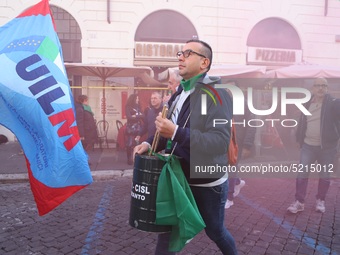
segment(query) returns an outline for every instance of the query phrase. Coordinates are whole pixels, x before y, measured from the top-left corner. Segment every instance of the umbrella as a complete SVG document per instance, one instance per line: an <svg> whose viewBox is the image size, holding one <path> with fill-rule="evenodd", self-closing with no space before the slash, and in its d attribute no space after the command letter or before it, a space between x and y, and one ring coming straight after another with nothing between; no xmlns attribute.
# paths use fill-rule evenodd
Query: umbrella
<svg viewBox="0 0 340 255"><path fill-rule="evenodd" d="M154 73L150 67L146 67L140 66L141 67L129 66L119 65L101 64L97 64L75 63L65 63L66 72L70 75L89 76L99 77L102 81L103 87L103 98L105 101L105 88L106 80L110 77L139 77L147 75L151 75ZM103 111L103 120L105 120L105 111Z"/></svg>
<svg viewBox="0 0 340 255"><path fill-rule="evenodd" d="M212 65L208 73L211 76L217 76L223 78L261 78L266 72L266 67L264 66L250 65L235 65L229 64L231 65ZM163 80L168 79L169 72L171 72L171 70L178 70L178 67L172 67L174 68L169 68L163 72L159 74L159 80Z"/></svg>
<svg viewBox="0 0 340 255"><path fill-rule="evenodd" d="M265 75L266 78L316 78L320 77L327 78L340 78L340 66L332 66L307 64L305 65L293 65L276 69L268 71Z"/></svg>
<svg viewBox="0 0 340 255"><path fill-rule="evenodd" d="M212 65L211 68L208 73L211 76L218 76L222 78L226 77L231 78L262 78L266 71L266 67L264 66L250 65L233 65L229 64L231 65Z"/></svg>
<svg viewBox="0 0 340 255"><path fill-rule="evenodd" d="M65 67L68 74L83 76L93 76L98 77L102 80L104 85L104 83L108 77L137 77L144 73L152 74L152 69L149 67L139 66L141 67L129 66L119 65L97 64L73 63L65 63Z"/></svg>
<svg viewBox="0 0 340 255"><path fill-rule="evenodd" d="M163 87L167 87L167 84L163 82L161 82L155 79L146 73L144 73L139 76L144 83L150 86L154 86L162 88Z"/></svg>
<svg viewBox="0 0 340 255"><path fill-rule="evenodd" d="M263 85L263 78L266 72L266 67L258 65L241 65L231 64L227 65L226 64L222 65L215 65L211 66L211 68L208 73L211 76L216 76L221 77L221 84L227 83L231 80L235 81L241 87L248 86L258 87Z"/></svg>

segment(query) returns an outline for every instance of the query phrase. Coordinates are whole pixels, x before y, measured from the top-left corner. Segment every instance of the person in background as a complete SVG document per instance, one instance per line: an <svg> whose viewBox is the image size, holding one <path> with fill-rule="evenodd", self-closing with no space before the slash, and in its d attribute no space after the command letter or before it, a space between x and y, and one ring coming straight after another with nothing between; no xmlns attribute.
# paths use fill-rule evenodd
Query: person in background
<svg viewBox="0 0 340 255"><path fill-rule="evenodd" d="M323 213L326 211L325 204L326 195L330 185L330 175L331 169L335 161L335 157L337 152L337 145L340 138L340 99L333 99L328 92L328 81L324 78L316 78L312 90L312 99L304 105L312 115L306 115L302 114L300 118L296 134L297 140L301 147L300 160L300 165L303 166L302 171L297 174L295 200L287 209L290 213L295 213L303 211L307 188L309 172L313 170L319 172L319 178L316 199L315 211Z"/></svg>
<svg viewBox="0 0 340 255"><path fill-rule="evenodd" d="M84 148L87 152L94 149L94 145L97 141L98 137L96 125L96 122L94 118L94 113L93 113L91 108L88 103L88 96L84 95L79 95L76 102L75 103L76 115L76 119L80 137Z"/></svg>
<svg viewBox="0 0 340 255"><path fill-rule="evenodd" d="M148 137L149 137L155 134L156 130L155 124L155 120L159 113L162 112L163 105L162 100L162 96L161 92L157 91L153 91L151 95L150 103L150 107L147 107L144 112L143 122L143 126L139 136L136 137L136 140L139 141L141 136L142 136L147 133Z"/></svg>
<svg viewBox="0 0 340 255"><path fill-rule="evenodd" d="M243 159L250 157L252 148L254 144L256 129L255 127L250 127L249 125L237 124L238 123L244 123L242 122L248 123L248 120L253 119L254 115L249 111L248 107L245 107L245 115L233 115L233 122L235 126L236 134L236 141L238 145L238 152L237 165ZM228 191L227 200L225 207L227 209L231 207L234 203L234 198L238 195L245 184L245 181L240 179L236 173L229 173L229 177L228 179L229 183L229 187ZM235 85L239 87L238 82L233 80L227 82L227 84Z"/></svg>
<svg viewBox="0 0 340 255"><path fill-rule="evenodd" d="M212 48L206 43L199 40L190 40L184 45L182 50L177 53L180 76L184 77L180 85L169 101L169 113L170 119L164 118L160 115L156 118L156 128L161 136L157 150L160 151L166 148L166 153L173 151L174 155L182 158L181 165L194 197L201 215L206 225L205 231L208 237L213 240L223 254L237 254L235 242L232 236L224 224L225 212L224 208L226 200L228 187L228 173L213 173L208 175L202 174L196 178L192 176L195 166L209 166L218 164L222 166L228 166L228 160L226 156L230 135L230 128L221 125L213 128L213 119L232 119L232 100L226 90L216 89L222 102L223 107L215 106L210 97L207 103L207 115L201 115L202 95L206 93L201 89L220 82L219 77L211 77L207 75L212 62ZM158 234L158 239L155 254L176 254L168 251L169 242L171 233ZM134 152L140 154L146 152L151 146L154 137L149 137L146 141L135 147ZM171 108L174 103L174 109Z"/></svg>
<svg viewBox="0 0 340 255"><path fill-rule="evenodd" d="M126 116L127 120L125 132L125 141L127 156L127 164L132 166L133 162L132 156L133 149L137 142L138 137L141 132L143 123L142 124L143 116L143 115L141 111L141 107L139 97L137 94L131 94L128 99L125 108Z"/></svg>
<svg viewBox="0 0 340 255"><path fill-rule="evenodd" d="M178 87L179 86L182 79L183 78L179 75L179 71L177 70L169 70L168 88L168 95L164 96L163 98L163 102L166 103L168 102L172 94L173 94L177 91Z"/></svg>

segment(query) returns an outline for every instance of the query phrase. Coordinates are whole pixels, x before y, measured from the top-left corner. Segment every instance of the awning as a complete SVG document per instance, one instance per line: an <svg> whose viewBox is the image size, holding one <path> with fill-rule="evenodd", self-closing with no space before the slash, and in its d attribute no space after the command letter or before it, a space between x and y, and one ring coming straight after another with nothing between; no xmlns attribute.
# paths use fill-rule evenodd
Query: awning
<svg viewBox="0 0 340 255"><path fill-rule="evenodd" d="M305 79L312 78L316 78L320 77L327 78L340 78L340 66L332 66L308 64L302 65L303 64L299 65L293 65L272 70L268 71L265 76L267 78L307 78Z"/></svg>

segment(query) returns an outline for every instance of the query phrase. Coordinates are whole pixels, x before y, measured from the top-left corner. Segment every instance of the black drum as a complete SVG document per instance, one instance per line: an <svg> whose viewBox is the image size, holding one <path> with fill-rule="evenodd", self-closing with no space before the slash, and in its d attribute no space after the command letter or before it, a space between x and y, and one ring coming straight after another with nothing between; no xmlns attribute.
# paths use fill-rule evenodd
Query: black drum
<svg viewBox="0 0 340 255"><path fill-rule="evenodd" d="M155 225L156 211L156 198L158 181L160 174L165 162L154 156L142 155L136 154L135 159L133 174L132 186L131 193L131 199L129 224L133 227L143 231L152 232L171 232L171 226L159 225Z"/></svg>

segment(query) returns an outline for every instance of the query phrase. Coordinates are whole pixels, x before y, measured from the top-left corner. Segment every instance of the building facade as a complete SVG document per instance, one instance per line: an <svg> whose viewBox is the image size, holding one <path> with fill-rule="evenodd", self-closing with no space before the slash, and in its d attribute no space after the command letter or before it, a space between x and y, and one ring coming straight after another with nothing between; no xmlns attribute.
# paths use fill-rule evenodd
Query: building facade
<svg viewBox="0 0 340 255"><path fill-rule="evenodd" d="M65 61L92 63L98 63L102 61L118 64L145 64L158 66L169 65L165 60L172 62L174 58L172 54L184 40L197 37L210 43L214 51L214 64L231 64L264 63L278 65L302 61L332 65L340 65L340 0L315 0L283 1L257 0L253 1L235 0L186 1L180 0L119 1L111 0L51 0L50 4L60 10L55 17L58 33L62 35L60 40L79 40L79 45L75 44L72 49L65 47L65 54L72 54L65 57ZM31 0L0 1L0 26L4 24L27 8L38 2ZM265 48L270 48L272 53L265 52Z"/></svg>
<svg viewBox="0 0 340 255"><path fill-rule="evenodd" d="M65 62L100 63L134 66L152 66L155 76L170 67L176 66L177 62L175 54L188 39L197 38L206 41L212 46L214 55L213 64L263 65L270 69L294 64L311 63L336 66L340 66L340 0L251 0L129 0L125 1L107 0L50 0L58 34L62 45ZM112 93L106 93L108 105L111 109L108 119L113 128L115 120L124 118L122 96L132 93L137 81L133 79L117 79L107 81L113 84L123 84L128 87ZM86 77L69 77L72 85L82 88L77 93L87 94L99 120L101 113L102 90L89 89L90 85L101 82L97 79ZM26 9L38 2L38 0L8 0L0 2L0 27ZM116 136L115 129L111 133L112 138Z"/></svg>

